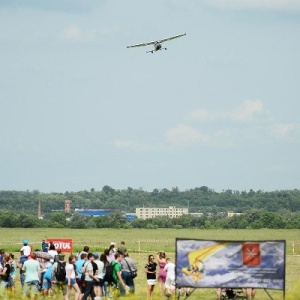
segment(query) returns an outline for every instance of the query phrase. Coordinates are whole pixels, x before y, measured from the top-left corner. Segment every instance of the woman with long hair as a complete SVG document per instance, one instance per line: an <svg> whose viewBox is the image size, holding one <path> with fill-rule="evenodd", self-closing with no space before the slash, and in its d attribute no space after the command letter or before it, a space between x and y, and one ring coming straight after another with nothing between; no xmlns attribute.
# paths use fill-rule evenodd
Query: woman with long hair
<svg viewBox="0 0 300 300"><path fill-rule="evenodd" d="M111 262L115 260L115 254L117 251L115 247L116 243L112 242L111 241L110 246L108 250L108 254L107 258L109 262Z"/></svg>
<svg viewBox="0 0 300 300"><path fill-rule="evenodd" d="M72 254L69 257L68 263L66 265L66 274L67 288L66 299L69 300L71 296L71 293L72 287L75 291L75 300L79 300L81 295L81 294L80 290L76 281L76 266L75 268L76 256Z"/></svg>
<svg viewBox="0 0 300 300"><path fill-rule="evenodd" d="M166 263L166 255L164 251L159 251L157 254L157 259L159 267L158 280L160 288L160 295L162 296L164 293L165 289L165 285L167 273L165 270Z"/></svg>
<svg viewBox="0 0 300 300"><path fill-rule="evenodd" d="M9 254L9 262L11 267L10 278L10 284L9 284L13 297L15 294L15 286L16 280L17 266L16 262L14 258L14 254L10 253Z"/></svg>
<svg viewBox="0 0 300 300"><path fill-rule="evenodd" d="M103 277L104 279L105 271L106 267L110 264L108 260L107 259L108 249L106 249L106 252L102 253L100 256L100 261L102 261L104 265L103 272ZM102 293L102 295L106 296L107 298L109 293L108 288L108 283L103 280Z"/></svg>
<svg viewBox="0 0 300 300"><path fill-rule="evenodd" d="M5 290L7 291L8 286L9 288L10 280L11 267L10 262L10 257L9 253L4 253L2 257L3 269L0 273L1 277L0 290L0 297L5 296L3 295Z"/></svg>
<svg viewBox="0 0 300 300"><path fill-rule="evenodd" d="M154 288L156 283L156 269L157 265L155 261L154 263L154 257L153 255L149 255L148 258L148 262L145 266L145 269L148 287L147 294L147 298L148 300L152 300Z"/></svg>

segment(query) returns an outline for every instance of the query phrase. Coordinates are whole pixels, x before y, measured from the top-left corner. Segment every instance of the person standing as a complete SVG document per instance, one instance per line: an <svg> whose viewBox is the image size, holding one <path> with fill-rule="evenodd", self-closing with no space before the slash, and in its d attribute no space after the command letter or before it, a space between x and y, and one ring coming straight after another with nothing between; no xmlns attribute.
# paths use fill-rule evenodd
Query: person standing
<svg viewBox="0 0 300 300"><path fill-rule="evenodd" d="M21 255L18 262L18 265L17 265L20 270L20 278L22 290L24 287L25 274L23 270L22 272L22 268L25 261L27 261L28 257L26 255L25 256L23 251L21 251Z"/></svg>
<svg viewBox="0 0 300 300"><path fill-rule="evenodd" d="M66 299L70 300L72 288L75 290L75 300L79 300L81 295L80 290L76 281L75 266L76 256L71 254L69 258L69 262L67 263L65 268L66 270L67 289Z"/></svg>
<svg viewBox="0 0 300 300"><path fill-rule="evenodd" d="M118 247L118 252L121 252L124 256L125 252L127 252L127 249L125 245L125 241L121 241L121 245L122 246Z"/></svg>
<svg viewBox="0 0 300 300"><path fill-rule="evenodd" d="M132 270L133 271L137 271L137 268L135 262L129 256L127 251L125 251L124 254L124 256L121 262L121 266L122 272L121 271L122 278L125 283L129 288L130 293L134 293L135 292L135 288L134 281L131 275Z"/></svg>
<svg viewBox="0 0 300 300"><path fill-rule="evenodd" d="M149 255L148 258L148 262L145 266L145 269L148 287L147 294L147 298L148 300L152 300L153 296L153 293L156 282L156 271L157 265L154 261L154 257L153 255Z"/></svg>
<svg viewBox="0 0 300 300"><path fill-rule="evenodd" d="M126 285L121 275L121 262L123 258L123 254L119 252L116 252L115 256L115 260L111 262L111 264L113 267L113 278L116 285L122 295L125 295Z"/></svg>
<svg viewBox="0 0 300 300"><path fill-rule="evenodd" d="M84 251L81 255L81 257L77 260L76 260L75 264L77 275L78 275L76 279L78 285L80 289L82 288L81 283L81 278L82 274L81 271L83 266L87 259L87 255Z"/></svg>
<svg viewBox="0 0 300 300"><path fill-rule="evenodd" d="M94 255L94 262L97 266L98 271L96 276L98 277L99 281L95 281L94 284L94 290L97 298L98 297L100 300L102 296L102 291L104 280L103 281L104 273L104 262L100 260L99 259L99 255L96 251L93 255Z"/></svg>
<svg viewBox="0 0 300 300"><path fill-rule="evenodd" d="M100 256L100 261L102 261L104 266L103 273L103 279L102 294L107 297L109 296L108 285L110 283L106 282L105 281L105 274L107 266L110 264L107 259L107 255L104 253L103 252Z"/></svg>
<svg viewBox="0 0 300 300"><path fill-rule="evenodd" d="M44 266L46 268L42 270L43 276L41 276L42 278L42 290L44 298L50 295L50 293L52 286L52 269L53 265L50 263L50 259L47 261Z"/></svg>
<svg viewBox="0 0 300 300"><path fill-rule="evenodd" d="M89 251L89 246L85 245L83 248L83 249L77 256L78 261L81 257L81 256L83 253L87 255L86 256L88 255Z"/></svg>
<svg viewBox="0 0 300 300"><path fill-rule="evenodd" d="M17 270L17 266L14 255L15 254L9 253L9 262L11 267L10 278L9 286L11 290L13 297L15 294L15 288L16 278Z"/></svg>
<svg viewBox="0 0 300 300"><path fill-rule="evenodd" d="M85 277L86 285L84 293L81 299L82 300L86 300L90 294L92 300L94 300L95 296L94 288L93 286L93 282L94 280L98 282L99 281L98 277L94 273L93 265L92 262L94 261L94 257L93 253L88 253L87 260L84 264L82 268L82 273L85 273Z"/></svg>
<svg viewBox="0 0 300 300"><path fill-rule="evenodd" d="M63 295L63 298L66 300L67 290L67 288L65 280L63 281L59 281L56 277L58 272L62 265L63 267L63 264L65 269L66 262L64 260L65 255L63 254L58 254L58 261L54 262L53 267L52 265L51 275L52 281L53 291L56 295L61 291Z"/></svg>
<svg viewBox="0 0 300 300"><path fill-rule="evenodd" d="M3 268L1 272L0 271L1 279L2 279L0 285L0 297L3 297L4 291L7 290L8 287L10 282L9 283L10 279L11 267L9 260L10 262L10 257L8 253L4 253L2 258Z"/></svg>
<svg viewBox="0 0 300 300"><path fill-rule="evenodd" d="M48 252L49 244L44 240L42 240L42 243L41 248L42 252Z"/></svg>
<svg viewBox="0 0 300 300"><path fill-rule="evenodd" d="M167 263L164 268L167 274L165 283L165 287L167 291L167 294L165 295L169 296L173 295L175 292L175 264L171 262L170 258L167 258L166 261Z"/></svg>
<svg viewBox="0 0 300 300"><path fill-rule="evenodd" d="M48 252L49 256L50 254L52 258L51 257L50 261L53 265L54 261L54 259L56 255L57 257L58 253L55 248L55 246L51 241L50 243Z"/></svg>
<svg viewBox="0 0 300 300"><path fill-rule="evenodd" d="M109 249L108 250L108 255L107 259L110 263L111 262L115 260L115 253L117 252L116 247L115 249L116 244L115 242L111 242L110 245Z"/></svg>
<svg viewBox="0 0 300 300"><path fill-rule="evenodd" d="M28 257L29 256L31 252L31 247L27 244L29 244L28 240L23 240L23 246L20 250L21 253L23 250L24 255Z"/></svg>
<svg viewBox="0 0 300 300"><path fill-rule="evenodd" d="M157 253L157 259L159 267L158 278L158 280L160 288L160 295L162 296L164 294L166 278L167 274L165 270L166 260L166 255L164 251L161 251Z"/></svg>
<svg viewBox="0 0 300 300"><path fill-rule="evenodd" d="M28 256L28 260L24 262L22 269L25 273L24 286L23 292L25 297L29 297L31 292L31 298L35 300L39 291L39 277L40 267L39 263L36 259L36 254L32 253Z"/></svg>

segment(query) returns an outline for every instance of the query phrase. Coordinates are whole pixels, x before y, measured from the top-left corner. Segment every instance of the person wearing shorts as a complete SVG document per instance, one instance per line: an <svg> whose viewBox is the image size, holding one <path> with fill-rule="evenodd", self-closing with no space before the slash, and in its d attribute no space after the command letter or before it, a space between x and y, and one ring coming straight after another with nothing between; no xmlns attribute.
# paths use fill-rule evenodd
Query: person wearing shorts
<svg viewBox="0 0 300 300"><path fill-rule="evenodd" d="M148 286L147 294L147 298L148 300L152 300L154 288L156 283L156 272L157 264L158 263L154 262L154 257L153 255L149 255L148 258L148 262L145 266L145 269Z"/></svg>
<svg viewBox="0 0 300 300"><path fill-rule="evenodd" d="M99 260L99 255L96 251L94 254L93 252L94 258L94 263L96 263L98 268L98 272L96 276L98 277L99 281L94 281L94 291L96 295L96 297L102 297L102 291L104 283L103 276L104 278L104 265L103 261Z"/></svg>
<svg viewBox="0 0 300 300"><path fill-rule="evenodd" d="M28 256L28 260L24 262L22 269L22 270L25 274L24 284L23 291L24 295L28 297L32 294L34 299L36 298L39 291L39 277L40 267L39 263L36 259L36 254L32 253Z"/></svg>
<svg viewBox="0 0 300 300"><path fill-rule="evenodd" d="M81 294L80 290L76 281L76 277L75 268L76 270L75 264L76 260L76 256L71 254L69 257L69 263L66 264L66 276L67 290L66 299L70 300L69 299L71 298L71 295L72 287L75 291L75 300L79 300L81 295Z"/></svg>
<svg viewBox="0 0 300 300"><path fill-rule="evenodd" d="M165 283L166 293L167 296L170 296L175 293L175 264L171 262L170 258L167 258L166 261L167 262L164 268L167 274Z"/></svg>

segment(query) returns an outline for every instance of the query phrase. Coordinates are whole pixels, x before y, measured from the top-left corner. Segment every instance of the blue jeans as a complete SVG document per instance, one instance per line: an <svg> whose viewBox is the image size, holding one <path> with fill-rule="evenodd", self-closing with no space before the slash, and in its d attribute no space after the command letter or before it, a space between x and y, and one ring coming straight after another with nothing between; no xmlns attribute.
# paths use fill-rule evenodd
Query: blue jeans
<svg viewBox="0 0 300 300"><path fill-rule="evenodd" d="M130 289L130 293L134 293L135 292L135 288L134 281L132 277L130 272L122 271L121 276L122 274L122 278L124 282ZM122 294L122 289L121 292Z"/></svg>
<svg viewBox="0 0 300 300"><path fill-rule="evenodd" d="M25 274L23 273L20 274L20 279L22 288L23 288L25 279Z"/></svg>

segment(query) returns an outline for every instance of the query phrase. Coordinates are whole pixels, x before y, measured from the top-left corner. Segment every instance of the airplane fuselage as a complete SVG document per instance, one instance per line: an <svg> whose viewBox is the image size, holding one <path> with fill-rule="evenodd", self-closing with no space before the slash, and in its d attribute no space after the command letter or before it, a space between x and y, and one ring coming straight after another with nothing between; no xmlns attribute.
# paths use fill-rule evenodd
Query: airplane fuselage
<svg viewBox="0 0 300 300"><path fill-rule="evenodd" d="M158 42L157 41L154 45L155 52L156 51L161 50L162 46L163 45Z"/></svg>

